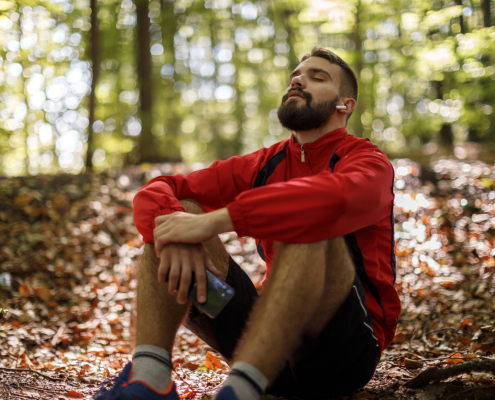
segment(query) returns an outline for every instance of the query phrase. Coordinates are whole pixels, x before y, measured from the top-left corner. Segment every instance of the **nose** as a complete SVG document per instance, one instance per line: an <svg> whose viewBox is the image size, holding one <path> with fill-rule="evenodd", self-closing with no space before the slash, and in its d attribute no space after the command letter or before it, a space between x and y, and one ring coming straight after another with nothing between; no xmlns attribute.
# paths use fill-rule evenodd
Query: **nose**
<svg viewBox="0 0 495 400"><path fill-rule="evenodd" d="M305 83L301 76L302 75L297 75L293 77L290 83L290 87L292 88L297 87L303 88L305 87Z"/></svg>

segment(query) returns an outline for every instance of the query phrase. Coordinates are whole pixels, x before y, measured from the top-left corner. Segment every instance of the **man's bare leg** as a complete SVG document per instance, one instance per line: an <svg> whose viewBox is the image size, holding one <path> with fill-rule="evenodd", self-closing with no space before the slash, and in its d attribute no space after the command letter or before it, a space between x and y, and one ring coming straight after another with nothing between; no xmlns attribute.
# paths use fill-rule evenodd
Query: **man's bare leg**
<svg viewBox="0 0 495 400"><path fill-rule="evenodd" d="M306 244L281 244L267 285L260 299L255 306L242 339L237 349L235 360L248 363L256 368L271 382L275 380L289 356L295 350L304 334L317 337L341 306L351 290L355 275L355 271L343 238L339 237L322 242Z"/></svg>
<svg viewBox="0 0 495 400"><path fill-rule="evenodd" d="M166 286L159 284L157 280L159 261L155 254L154 245L146 243L141 263L138 279L137 310L137 334L136 345L148 344L163 348L171 353L176 333L189 307L189 303L184 305L178 304L175 296L169 294ZM203 243L214 264L222 273L223 280L227 276L229 261L229 256L219 237L215 237ZM187 199L180 201L187 213L200 214L205 211L197 204Z"/></svg>
<svg viewBox="0 0 495 400"><path fill-rule="evenodd" d="M144 382L158 392L165 392L171 381L171 354L174 341L177 331L187 312L190 305L189 301L185 304L179 304L176 299L176 295L169 294L168 287L159 283L158 278L159 259L156 257L154 245L146 243L138 276L137 313L137 330L136 347L133 359L133 369L129 378L130 381L140 381ZM213 263L225 279L228 271L229 257L219 237L215 237L203 243ZM184 200L180 202L187 212L196 214L205 213L199 205L191 201Z"/></svg>

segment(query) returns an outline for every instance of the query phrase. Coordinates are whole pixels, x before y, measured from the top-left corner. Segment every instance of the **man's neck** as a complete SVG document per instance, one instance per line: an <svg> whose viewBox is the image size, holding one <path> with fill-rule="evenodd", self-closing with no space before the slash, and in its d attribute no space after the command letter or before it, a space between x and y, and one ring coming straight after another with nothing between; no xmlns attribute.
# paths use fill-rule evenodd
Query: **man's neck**
<svg viewBox="0 0 495 400"><path fill-rule="evenodd" d="M339 128L343 128L347 127L339 122L335 121L329 121L328 123L321 127L317 129L305 131L301 131L293 132L294 136L296 140L300 145L304 145L306 143L311 143L315 141L324 135Z"/></svg>

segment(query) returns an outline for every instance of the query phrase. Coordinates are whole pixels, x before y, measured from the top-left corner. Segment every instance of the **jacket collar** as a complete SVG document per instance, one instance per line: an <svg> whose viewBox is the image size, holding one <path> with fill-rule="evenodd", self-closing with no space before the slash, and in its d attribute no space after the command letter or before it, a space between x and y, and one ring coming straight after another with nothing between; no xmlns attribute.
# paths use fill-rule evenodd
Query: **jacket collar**
<svg viewBox="0 0 495 400"><path fill-rule="evenodd" d="M346 128L340 128L325 134L314 142L304 144L304 148L305 152L310 152L317 156L318 156L320 152L328 153L329 151L333 152L338 145L348 134ZM295 138L294 133L289 140L289 146L291 150L297 153L301 151L301 146L297 142Z"/></svg>

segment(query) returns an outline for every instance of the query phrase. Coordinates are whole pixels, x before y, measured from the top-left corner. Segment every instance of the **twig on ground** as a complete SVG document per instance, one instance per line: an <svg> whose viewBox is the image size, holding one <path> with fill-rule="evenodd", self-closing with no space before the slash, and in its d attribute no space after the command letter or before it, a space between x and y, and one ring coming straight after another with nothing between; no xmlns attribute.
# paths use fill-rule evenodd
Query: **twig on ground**
<svg viewBox="0 0 495 400"><path fill-rule="evenodd" d="M34 390L45 391L57 393L64 393L67 391L65 390L59 390L43 388L36 387L24 384L21 385L25 388L33 389Z"/></svg>
<svg viewBox="0 0 495 400"><path fill-rule="evenodd" d="M460 328L448 327L443 327L445 328L440 328L432 330L426 333L426 335L430 335L430 334L446 330L450 330L455 331L461 330Z"/></svg>
<svg viewBox="0 0 495 400"><path fill-rule="evenodd" d="M412 334L411 338L409 342L409 350L412 351L414 350L412 345L413 341L418 329L416 326Z"/></svg>
<svg viewBox="0 0 495 400"><path fill-rule="evenodd" d="M456 376L464 373L476 371L479 372L495 372L495 360L488 361L474 361L455 365L444 369L440 369L436 367L432 367L427 369L409 381L405 383L405 387L410 388L417 388L427 384L432 380L441 380Z"/></svg>
<svg viewBox="0 0 495 400"><path fill-rule="evenodd" d="M30 399L34 399L39 400L39 398L37 398L29 396L22 394L20 394L9 392L9 396L13 396L25 398Z"/></svg>
<svg viewBox="0 0 495 400"><path fill-rule="evenodd" d="M454 397L464 393L478 389L484 389L491 388L495 388L495 385L492 385L488 386L475 386L465 390L451 395L444 400L448 400Z"/></svg>
<svg viewBox="0 0 495 400"><path fill-rule="evenodd" d="M10 368L0 367L0 370L11 371L30 372L32 372L41 376L48 379L55 381L64 381L64 379L51 377L40 372L35 370L24 368Z"/></svg>
<svg viewBox="0 0 495 400"><path fill-rule="evenodd" d="M60 337L63 333L64 330L66 326L66 324L67 323L63 322L52 339L51 342L51 346L54 347L58 342Z"/></svg>
<svg viewBox="0 0 495 400"><path fill-rule="evenodd" d="M453 359L468 360L472 360L473 362L473 358L478 358L482 360L491 361L495 361L495 359L483 356L476 355L476 357L450 357L448 356L435 358L425 359L421 358L420 360L416 360L423 362L440 360L449 359Z"/></svg>

